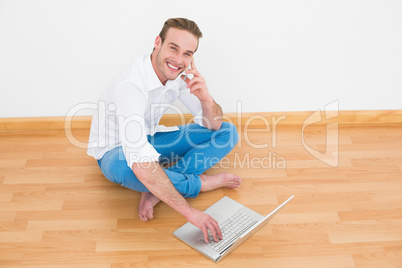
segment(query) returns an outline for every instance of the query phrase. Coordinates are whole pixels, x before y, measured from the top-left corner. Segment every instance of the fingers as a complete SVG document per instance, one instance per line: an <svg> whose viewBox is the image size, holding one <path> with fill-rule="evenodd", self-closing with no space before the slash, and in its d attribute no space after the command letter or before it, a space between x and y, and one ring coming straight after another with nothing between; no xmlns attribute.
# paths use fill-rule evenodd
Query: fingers
<svg viewBox="0 0 402 268"><path fill-rule="evenodd" d="M187 75L181 75L181 79L189 86L187 87L191 87L194 84L200 82L202 82L201 78L198 76L194 75L194 76L191 80L188 75L192 73L190 71L189 73L187 69L186 74Z"/></svg>
<svg viewBox="0 0 402 268"><path fill-rule="evenodd" d="M191 69L187 69L185 70L186 74L193 74L194 76L198 76L199 74L199 73L195 65L194 61L194 57L193 56L191 63Z"/></svg>
<svg viewBox="0 0 402 268"><path fill-rule="evenodd" d="M214 231L212 233L215 240L217 242L222 239L222 234L218 224L215 220L213 221ZM214 235L215 233L215 237Z"/></svg>
<svg viewBox="0 0 402 268"><path fill-rule="evenodd" d="M191 69L189 69L185 70L185 75L180 76L187 85L187 88L190 88L192 93L197 90L206 87L205 79L204 79L195 66L194 60L194 56L191 61ZM193 76L194 77L190 79L189 80L188 75L192 74Z"/></svg>
<svg viewBox="0 0 402 268"><path fill-rule="evenodd" d="M194 79L189 79L188 83L187 81L186 84L187 82L187 87L193 89L191 90L195 90L199 87L195 87L198 85L196 84L201 85L202 85L202 80L200 78L196 77L192 78ZM200 86L199 88L201 88Z"/></svg>
<svg viewBox="0 0 402 268"><path fill-rule="evenodd" d="M208 229L207 228L203 228L202 231L204 235L204 239L205 243L208 243Z"/></svg>
<svg viewBox="0 0 402 268"><path fill-rule="evenodd" d="M185 76L186 75L181 75L181 79L187 84L187 88L190 88L190 92L193 93L197 90L203 88L203 80L197 77L195 77L191 79Z"/></svg>
<svg viewBox="0 0 402 268"><path fill-rule="evenodd" d="M222 236L219 226L213 226L215 227L210 229L215 242L217 242L222 239Z"/></svg>
<svg viewBox="0 0 402 268"><path fill-rule="evenodd" d="M208 243L208 235L209 231L210 231L215 241L218 242L220 238L221 240L222 238L222 234L218 224L216 220L214 219L209 215L203 212L197 210L193 210L195 211L188 217L189 222L201 229L204 239L205 242Z"/></svg>
<svg viewBox="0 0 402 268"><path fill-rule="evenodd" d="M185 74L187 75L192 74L194 77L195 78L200 76L200 74L197 70L191 69L187 69L186 71L185 69Z"/></svg>
<svg viewBox="0 0 402 268"><path fill-rule="evenodd" d="M187 75L181 75L181 79L187 84L189 84L191 80L190 77L189 79Z"/></svg>
<svg viewBox="0 0 402 268"><path fill-rule="evenodd" d="M208 230L210 231L215 242L217 242L222 239L222 234L218 224L211 216L211 221L207 223L207 228L202 229L204 235L204 239L207 244L208 241Z"/></svg>

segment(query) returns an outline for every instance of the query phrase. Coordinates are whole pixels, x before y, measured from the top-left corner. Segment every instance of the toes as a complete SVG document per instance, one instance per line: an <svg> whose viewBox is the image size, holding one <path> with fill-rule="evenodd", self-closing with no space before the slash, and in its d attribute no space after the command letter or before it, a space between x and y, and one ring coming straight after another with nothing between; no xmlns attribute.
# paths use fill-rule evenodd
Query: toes
<svg viewBox="0 0 402 268"><path fill-rule="evenodd" d="M139 213L139 217L141 220L145 222L149 220L153 219L153 211L152 209L148 209L145 211L143 211Z"/></svg>
<svg viewBox="0 0 402 268"><path fill-rule="evenodd" d="M147 212L147 217L149 220L153 219L153 211L149 210Z"/></svg>
<svg viewBox="0 0 402 268"><path fill-rule="evenodd" d="M235 177L233 183L234 187L236 188L240 188L241 182L241 178L237 177Z"/></svg>
<svg viewBox="0 0 402 268"><path fill-rule="evenodd" d="M139 214L139 218L143 221L145 222L148 221L148 218L145 216L141 214Z"/></svg>

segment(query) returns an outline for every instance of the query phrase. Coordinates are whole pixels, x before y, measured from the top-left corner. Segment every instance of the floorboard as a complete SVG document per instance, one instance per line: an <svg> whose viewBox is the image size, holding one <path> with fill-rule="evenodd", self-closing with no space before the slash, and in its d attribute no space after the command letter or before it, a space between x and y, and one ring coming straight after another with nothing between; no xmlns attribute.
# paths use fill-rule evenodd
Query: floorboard
<svg viewBox="0 0 402 268"><path fill-rule="evenodd" d="M202 210L226 195L246 205L262 214L266 214L294 193L295 198L265 227L219 263L215 264L173 237L172 232L185 223L185 219L162 202L155 207L155 219L145 223L140 221L136 211L140 194L105 180L95 160L86 155L86 149L73 144L67 139L63 130L0 131L0 267L17 268L64 268L171 267L346 267L402 267L402 124L340 124L327 129L325 124L309 126L303 130L301 125L278 125L275 131L266 128L240 129L241 140L233 151L207 173L232 172L242 177L243 183L240 189L219 189L188 200L192 206ZM89 132L87 128L72 131L77 141L85 142ZM329 140L327 135L334 135L334 127L338 136ZM324 161L331 159L337 162L329 164Z"/></svg>

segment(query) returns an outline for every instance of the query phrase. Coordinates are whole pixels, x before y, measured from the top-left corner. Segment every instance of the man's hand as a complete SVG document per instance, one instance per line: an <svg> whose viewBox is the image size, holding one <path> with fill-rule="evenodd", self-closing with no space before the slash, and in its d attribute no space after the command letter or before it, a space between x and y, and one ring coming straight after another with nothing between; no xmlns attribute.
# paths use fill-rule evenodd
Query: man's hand
<svg viewBox="0 0 402 268"><path fill-rule="evenodd" d="M200 101L203 111L203 116L202 120L204 127L209 129L216 130L220 129L222 123L223 113L221 108L214 100L210 94L207 87L205 79L202 76L198 71L195 65L193 56L191 63L191 69L188 69L185 71L186 75L191 74L195 76L191 79L183 75L181 77L185 82L190 90L190 93L194 94Z"/></svg>
<svg viewBox="0 0 402 268"><path fill-rule="evenodd" d="M194 57L193 56L191 63L191 69L187 69L185 72L188 76L188 74L192 74L195 76L191 79L187 78L183 75L181 77L186 83L188 88L189 88L191 93L195 95L201 102L204 101L210 101L212 98L208 90L205 79L201 75L196 68L194 61Z"/></svg>
<svg viewBox="0 0 402 268"><path fill-rule="evenodd" d="M150 191L153 195L183 215L191 223L201 229L204 235L204 239L208 242L208 230L210 230L216 242L218 238L222 239L222 234L217 222L210 216L190 206L180 193L175 188L163 169L158 162L154 162L151 164L146 162L144 163L133 163L132 170L137 177Z"/></svg>
<svg viewBox="0 0 402 268"><path fill-rule="evenodd" d="M209 215L203 212L202 212L195 209L194 210L191 215L187 218L190 223L196 226L201 229L204 235L204 240L207 244L208 240L208 230L210 231L215 241L216 242L217 242L222 239L222 234L218 224L216 220L215 220Z"/></svg>

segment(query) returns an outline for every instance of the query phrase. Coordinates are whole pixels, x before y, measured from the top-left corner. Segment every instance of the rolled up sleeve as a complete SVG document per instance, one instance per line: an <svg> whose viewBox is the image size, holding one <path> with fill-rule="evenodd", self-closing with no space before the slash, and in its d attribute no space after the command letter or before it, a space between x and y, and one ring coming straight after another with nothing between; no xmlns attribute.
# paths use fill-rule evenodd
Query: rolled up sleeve
<svg viewBox="0 0 402 268"><path fill-rule="evenodd" d="M119 136L128 167L132 168L133 163L146 162L153 162L159 160L160 155L148 141L147 136L147 128L144 116L147 103L147 98L144 93L139 90L131 81L127 81L117 86L113 99L116 106L116 111L119 129Z"/></svg>

